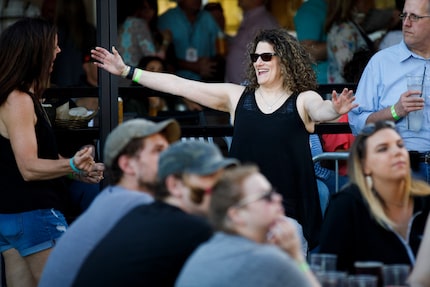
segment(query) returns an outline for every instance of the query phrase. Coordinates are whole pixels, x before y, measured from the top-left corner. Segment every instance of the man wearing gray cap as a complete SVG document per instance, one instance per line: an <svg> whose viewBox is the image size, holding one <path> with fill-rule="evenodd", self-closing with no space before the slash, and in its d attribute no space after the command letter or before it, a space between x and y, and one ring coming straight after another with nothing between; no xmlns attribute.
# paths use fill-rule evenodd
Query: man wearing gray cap
<svg viewBox="0 0 430 287"><path fill-rule="evenodd" d="M223 157L216 145L205 142L194 141L175 143L160 155L158 174L159 185L154 191L154 196L157 200L149 205L140 205L123 217L98 244L84 262L72 286L173 286L177 276L185 261L197 246L210 238L212 231L205 218L196 215L206 214L207 210L211 189L226 167L239 164L236 160Z"/></svg>
<svg viewBox="0 0 430 287"><path fill-rule="evenodd" d="M161 152L167 148L169 144L180 138L180 128L178 123L172 119L157 123L142 119L133 119L125 122L114 129L107 137L104 149L104 161L111 183L94 200L90 206L70 227L58 242L49 257L38 286L60 286L65 287L71 285L83 261L96 245L117 222L128 212L137 206L151 203L153 199L152 194L156 180L159 156Z"/></svg>

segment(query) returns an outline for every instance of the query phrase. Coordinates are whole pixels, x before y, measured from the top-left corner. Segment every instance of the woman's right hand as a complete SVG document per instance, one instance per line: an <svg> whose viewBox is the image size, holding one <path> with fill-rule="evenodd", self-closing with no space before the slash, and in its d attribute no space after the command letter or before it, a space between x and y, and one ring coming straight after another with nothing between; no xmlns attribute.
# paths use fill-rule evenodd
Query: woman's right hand
<svg viewBox="0 0 430 287"><path fill-rule="evenodd" d="M95 163L93 156L93 149L91 146L87 146L76 152L72 160L76 168L80 170L85 172L89 172L93 170L93 167Z"/></svg>
<svg viewBox="0 0 430 287"><path fill-rule="evenodd" d="M115 47L112 47L113 54L104 48L100 47L96 47L91 50L91 57L96 60L94 63L96 65L100 68L102 68L111 73L115 75L120 76L127 67L124 63L122 58L119 54Z"/></svg>

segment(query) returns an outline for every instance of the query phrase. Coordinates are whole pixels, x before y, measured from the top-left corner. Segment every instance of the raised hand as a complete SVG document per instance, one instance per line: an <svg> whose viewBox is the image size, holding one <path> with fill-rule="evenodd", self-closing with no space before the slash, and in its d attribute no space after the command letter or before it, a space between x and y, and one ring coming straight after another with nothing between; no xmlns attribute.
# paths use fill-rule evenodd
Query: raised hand
<svg viewBox="0 0 430 287"><path fill-rule="evenodd" d="M353 91L346 88L345 87L340 95L338 95L336 91L333 90L332 95L332 100L333 106L335 110L338 114L344 114L348 112L352 109L358 106L358 104L352 104L355 99L355 97Z"/></svg>
<svg viewBox="0 0 430 287"><path fill-rule="evenodd" d="M124 63L122 58L119 54L115 47L112 47L113 54L104 48L100 47L96 47L91 50L91 57L96 60L94 64L103 69L115 75L120 76L127 67Z"/></svg>

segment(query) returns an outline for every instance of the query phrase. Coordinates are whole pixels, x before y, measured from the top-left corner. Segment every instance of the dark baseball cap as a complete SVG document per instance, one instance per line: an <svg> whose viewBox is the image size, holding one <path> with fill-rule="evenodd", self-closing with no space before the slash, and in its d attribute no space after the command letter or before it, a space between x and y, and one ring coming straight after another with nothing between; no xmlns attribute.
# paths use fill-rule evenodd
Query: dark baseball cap
<svg viewBox="0 0 430 287"><path fill-rule="evenodd" d="M112 166L113 161L121 152L132 139L146 137L155 134L163 132L168 142L171 143L177 141L180 137L181 132L180 127L177 121L172 119L167 120L157 123L144 119L133 119L124 122L113 129L106 139L104 150L104 164L109 167Z"/></svg>
<svg viewBox="0 0 430 287"><path fill-rule="evenodd" d="M174 174L180 174L184 173L202 175L208 175L226 167L239 164L238 160L231 158L225 158L217 146L212 143L201 141L187 141L183 142L178 142L173 144L160 154L158 172L158 179L163 180L168 176Z"/></svg>

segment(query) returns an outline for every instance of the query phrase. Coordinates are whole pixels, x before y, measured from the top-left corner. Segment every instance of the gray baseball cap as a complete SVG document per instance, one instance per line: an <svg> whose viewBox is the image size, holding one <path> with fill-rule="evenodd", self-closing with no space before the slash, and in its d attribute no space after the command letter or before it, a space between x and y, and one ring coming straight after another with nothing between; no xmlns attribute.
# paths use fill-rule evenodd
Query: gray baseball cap
<svg viewBox="0 0 430 287"><path fill-rule="evenodd" d="M172 119L167 120L157 123L144 119L133 119L124 122L113 129L106 139L104 150L104 162L107 167L112 166L113 162L125 147L132 139L145 137L162 132L164 133L168 142L171 143L177 141L180 137L181 132L180 127L177 121Z"/></svg>
<svg viewBox="0 0 430 287"><path fill-rule="evenodd" d="M174 174L180 174L185 173L201 175L209 175L223 168L233 165L238 165L239 161L232 158L225 158L219 149L216 145L208 142L198 141L188 141L184 142L178 142L173 144L160 154L158 172L158 179L163 180L168 176Z"/></svg>

